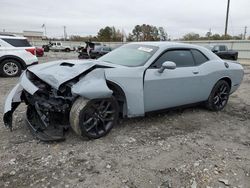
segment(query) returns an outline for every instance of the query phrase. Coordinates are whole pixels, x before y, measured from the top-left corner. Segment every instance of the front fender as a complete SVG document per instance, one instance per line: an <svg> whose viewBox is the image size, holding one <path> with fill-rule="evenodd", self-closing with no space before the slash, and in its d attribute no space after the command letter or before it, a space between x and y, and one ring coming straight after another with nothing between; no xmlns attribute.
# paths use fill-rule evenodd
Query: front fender
<svg viewBox="0 0 250 188"><path fill-rule="evenodd" d="M23 90L24 90L31 94L32 95L39 89L27 78L26 71L24 71L20 78L20 80L18 84L14 87L8 95L5 100L4 111L3 119L5 126L10 128L12 131L12 115L15 110L22 101L21 97Z"/></svg>
<svg viewBox="0 0 250 188"><path fill-rule="evenodd" d="M102 69L95 69L82 78L81 80L74 85L73 85L71 89L72 93L86 98L89 99L104 98L108 98L112 96L113 91L108 88L106 81L105 75L105 71Z"/></svg>
<svg viewBox="0 0 250 188"><path fill-rule="evenodd" d="M9 127L12 131L12 115L15 110L21 102L21 97L23 89L23 87L19 84L17 84L11 91L8 95L5 101L4 112L3 120L6 127Z"/></svg>

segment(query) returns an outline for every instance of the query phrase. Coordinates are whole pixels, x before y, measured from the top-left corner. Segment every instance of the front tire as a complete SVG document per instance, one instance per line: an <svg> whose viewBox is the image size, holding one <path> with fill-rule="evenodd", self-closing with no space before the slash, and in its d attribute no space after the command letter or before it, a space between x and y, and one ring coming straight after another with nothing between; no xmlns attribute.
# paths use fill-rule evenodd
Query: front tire
<svg viewBox="0 0 250 188"><path fill-rule="evenodd" d="M103 99L88 100L81 97L76 100L72 106L70 113L70 124L75 133L81 136L85 136L91 139L96 139L104 136L110 132L110 131L117 122L118 118L118 114L119 110L117 101L114 97Z"/></svg>
<svg viewBox="0 0 250 188"><path fill-rule="evenodd" d="M207 102L206 103L206 107L210 110L215 111L219 111L223 109L226 105L228 101L230 92L230 87L228 83L224 80L219 80L215 85L209 97Z"/></svg>
<svg viewBox="0 0 250 188"><path fill-rule="evenodd" d="M44 45L42 48L44 49L44 52L49 52L50 48L48 46Z"/></svg>
<svg viewBox="0 0 250 188"><path fill-rule="evenodd" d="M12 77L19 76L21 74L21 70L22 70L21 66L19 62L13 59L7 59L2 62L1 61L0 68L0 75L4 76L5 77Z"/></svg>

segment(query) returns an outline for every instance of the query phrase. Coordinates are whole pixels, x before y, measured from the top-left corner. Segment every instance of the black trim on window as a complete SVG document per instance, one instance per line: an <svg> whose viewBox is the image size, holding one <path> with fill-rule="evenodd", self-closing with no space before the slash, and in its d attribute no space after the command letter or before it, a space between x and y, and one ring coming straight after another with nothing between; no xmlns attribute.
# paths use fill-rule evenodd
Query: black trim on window
<svg viewBox="0 0 250 188"><path fill-rule="evenodd" d="M199 50L197 49L192 48L191 50L190 48L191 53L193 56L195 63L196 66L198 66L202 64L207 62L208 60L209 62L209 58L203 53ZM207 61L201 62L203 63L198 63L197 60L194 55L193 51L197 51L198 52L202 54L200 55L203 55L206 60Z"/></svg>
<svg viewBox="0 0 250 188"><path fill-rule="evenodd" d="M8 38L2 38L2 40L15 47L31 47L31 46L27 39L22 39Z"/></svg>
<svg viewBox="0 0 250 188"><path fill-rule="evenodd" d="M153 69L158 69L157 67L153 67L153 66L162 55L168 51L179 50L189 50L192 55L193 58L195 63L195 66L198 66L202 64L197 65L199 64L196 63L196 61L192 52L192 50L196 50L199 51L203 56L204 54L205 59L206 57L208 62L210 60L204 53L199 50L195 48L168 48L168 49L163 51L151 64L148 68ZM179 68L181 67L177 67L175 68ZM206 63L205 61L204 63Z"/></svg>

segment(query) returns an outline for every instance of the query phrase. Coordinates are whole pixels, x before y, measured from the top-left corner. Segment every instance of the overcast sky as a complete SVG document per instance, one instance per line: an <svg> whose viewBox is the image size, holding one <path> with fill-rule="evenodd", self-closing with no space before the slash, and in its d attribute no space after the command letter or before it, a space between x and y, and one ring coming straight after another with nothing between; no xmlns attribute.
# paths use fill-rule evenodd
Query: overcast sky
<svg viewBox="0 0 250 188"><path fill-rule="evenodd" d="M63 26L66 26L68 35L78 34L83 36L88 35L96 35L99 29L105 26L115 26L116 28L123 29L128 34L136 24L150 24L158 27L163 26L172 38L177 38L188 32L195 32L204 35L211 28L213 33L223 34L224 30L227 0L87 0L10 0L0 0L0 31L7 30L5 31L20 32L26 30L45 31L41 27L43 23L46 25L48 36L60 37L63 36ZM250 13L249 9L250 5L250 0L231 0L229 23L229 34L233 35L237 35L244 32L244 26L250 27ZM250 28L248 34L250 33Z"/></svg>

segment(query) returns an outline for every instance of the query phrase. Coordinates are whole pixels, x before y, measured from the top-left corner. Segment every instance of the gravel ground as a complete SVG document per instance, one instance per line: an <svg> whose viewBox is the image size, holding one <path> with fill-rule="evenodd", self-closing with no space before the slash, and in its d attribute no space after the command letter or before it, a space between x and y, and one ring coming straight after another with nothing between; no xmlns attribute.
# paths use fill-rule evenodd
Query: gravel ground
<svg viewBox="0 0 250 188"><path fill-rule="evenodd" d="M25 105L20 106L14 116L14 128L13 133L5 128L1 117L0 124L0 187L123 187L161 187L170 188L189 187L194 188L225 187L250 188L250 182L250 66L244 66L245 70L244 82L238 91L232 95L226 108L220 113L211 112L201 107L196 107L168 112L141 118L122 120L106 137L96 140L81 139L70 130L67 134L67 138L65 142L47 144L35 140L24 123L23 118L25 111ZM4 97L17 82L19 78L0 78L0 105L3 109ZM77 53L46 53L44 57L40 58L40 62L57 59L76 58ZM0 116L2 117L2 110Z"/></svg>

